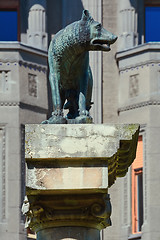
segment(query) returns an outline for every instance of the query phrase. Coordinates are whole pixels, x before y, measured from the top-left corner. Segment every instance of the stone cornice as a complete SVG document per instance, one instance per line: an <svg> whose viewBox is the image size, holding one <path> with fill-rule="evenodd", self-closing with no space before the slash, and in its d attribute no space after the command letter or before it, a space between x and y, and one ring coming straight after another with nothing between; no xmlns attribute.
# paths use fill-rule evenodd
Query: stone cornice
<svg viewBox="0 0 160 240"><path fill-rule="evenodd" d="M136 46L132 47L134 48L127 49L123 51L119 52L116 53L116 58L118 61L124 58L128 58L130 56L136 55L143 52L152 51L158 50L159 52L160 48L160 43L156 42L152 42L154 43L147 43Z"/></svg>
<svg viewBox="0 0 160 240"><path fill-rule="evenodd" d="M132 64L122 68L119 68L119 71L122 73L135 70L135 69L138 70L138 69L151 66L152 67L156 66L156 65L160 67L160 62L159 60L155 61L157 60L150 60L142 62L137 62L137 64Z"/></svg>
<svg viewBox="0 0 160 240"><path fill-rule="evenodd" d="M36 70L40 72L42 71L42 72L46 73L48 68L46 64L46 66L42 65L27 61L23 61L21 60L19 61L15 59L3 58L4 59L0 59L0 67L3 66L1 67L5 66L9 67L10 66L20 66L20 67L22 66L26 68L28 68L32 70L32 69L36 71Z"/></svg>
<svg viewBox="0 0 160 240"><path fill-rule="evenodd" d="M0 102L0 106L4 107L5 106L19 106L21 104L18 102Z"/></svg>
<svg viewBox="0 0 160 240"><path fill-rule="evenodd" d="M147 106L160 105L160 101L152 100L148 101L147 101L131 105L126 106L124 107L118 108L118 113L130 110L139 108Z"/></svg>
<svg viewBox="0 0 160 240"><path fill-rule="evenodd" d="M0 67L7 66L7 67L11 66L15 66L20 65L18 66L23 66L26 68L42 71L45 73L46 73L48 67L47 64L47 52L42 50L31 47L26 45L19 42L0 42L0 50L3 54L0 57ZM38 61L29 61L33 58L36 58L37 60L37 57L41 59L42 61L36 60ZM29 55L30 53L30 57L27 57L27 53ZM9 50L10 54L8 56L8 52ZM24 60L24 56L26 56L25 58ZM26 53L26 55L23 54Z"/></svg>
<svg viewBox="0 0 160 240"><path fill-rule="evenodd" d="M110 188L114 183L117 177L124 177L128 171L129 166L131 165L134 160L136 156L137 143L139 134L139 130L138 125L131 124L127 126L125 131L125 125L123 128L124 133L126 130L126 135L130 130L130 138L122 137L120 141L120 146L116 153L112 158L108 159L108 184ZM137 131L136 129L137 126ZM132 131L132 135L131 133Z"/></svg>
<svg viewBox="0 0 160 240"><path fill-rule="evenodd" d="M40 72L41 71L45 73L46 73L47 69L47 65L46 67L44 66L38 65L33 63L21 61L19 61L19 66L24 66L26 69L26 67L30 69L38 70Z"/></svg>
<svg viewBox="0 0 160 240"><path fill-rule="evenodd" d="M70 148L64 147L61 135L55 131L60 131L58 124L55 129L55 124L51 127L48 125L26 125L26 136L25 134L26 144L25 158L29 166L37 166L37 164L42 164L42 166L46 165L46 161L50 163L50 168L52 171L53 165L57 160L61 162L64 166L68 166L68 165L74 169L75 164L76 162L76 166L83 166L84 163L88 164L89 167L94 158L94 164L100 165L104 165L108 164L108 186L110 187L115 181L117 177L123 177L127 172L129 167L132 163L135 158L137 144L139 131L139 124L108 125L96 125L95 128L88 124L86 131L81 133L81 138L77 138L75 132L77 132L80 126L78 125L73 125L71 130L67 124L63 124L63 131L67 132L65 137L65 141L72 146L78 141L77 146L81 143L82 147L84 138L88 145L84 145L85 146L84 151L82 156L82 149L77 147L76 148L72 147L72 154L69 158ZM45 189L45 179L41 180L41 182L35 181L35 185L33 187L33 183L30 178L26 178L26 186L33 188L32 194L37 188L40 191ZM45 139L45 146L43 146L43 153L41 150L34 142L34 138L33 131L36 137L39 132L40 136L39 138L43 143L43 139ZM54 135L58 134L57 139L54 144L54 151L47 147L50 141L50 139L53 133L54 131ZM98 136L101 132L105 148L99 147L97 139L93 136ZM113 137L105 135L109 133L106 131L112 131ZM106 184L100 183L102 184L101 189L105 188ZM36 178L36 170L31 176L35 175L35 180ZM62 184L61 189L66 189ZM43 127L43 134L40 132ZM89 154L94 154L92 158L90 155ZM82 187L78 185L77 189ZM93 189L90 185L90 191ZM118 135L116 140L115 135ZM46 135L49 131L51 133ZM96 143L94 144L95 139L96 139ZM28 171L28 177L29 175L29 169ZM94 152L93 149L93 144L94 146ZM102 132L102 128L103 130L103 135ZM32 173L32 167L31 170Z"/></svg>
<svg viewBox="0 0 160 240"><path fill-rule="evenodd" d="M14 41L15 42L4 42L6 41L2 42L4 41L0 42L0 51L7 50L14 51L14 50L18 51L17 50L25 52L28 52L36 55L40 55L46 58L47 60L48 54L47 56L47 51L46 51L39 49L29 46L26 44Z"/></svg>
<svg viewBox="0 0 160 240"><path fill-rule="evenodd" d="M47 109L44 108L39 106L32 105L27 103L19 102L0 102L0 107L17 107L17 106L23 109L27 109L31 111L42 113L46 114L47 113Z"/></svg>
<svg viewBox="0 0 160 240"><path fill-rule="evenodd" d="M131 70L142 68L145 66L153 66L157 65L160 66L159 56L160 48L160 43L156 42L152 42L154 43L147 43L136 46L132 47L134 48L127 49L123 51L119 52L117 52L116 57L117 62L119 62L119 68L120 72ZM145 55L143 56L147 56L142 58L142 54L147 54L148 52L151 53L158 54L158 56L157 57L150 55L151 56ZM130 59L130 61L127 61L127 59ZM135 57L136 55L136 60L134 59ZM120 63L123 62L124 60L124 63ZM132 58L133 60L133 61L131 60Z"/></svg>

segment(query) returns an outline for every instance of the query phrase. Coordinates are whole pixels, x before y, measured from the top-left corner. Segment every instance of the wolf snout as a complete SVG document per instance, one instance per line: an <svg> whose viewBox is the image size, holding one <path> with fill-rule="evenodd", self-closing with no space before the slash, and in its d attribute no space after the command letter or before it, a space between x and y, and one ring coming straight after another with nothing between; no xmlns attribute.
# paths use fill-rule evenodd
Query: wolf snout
<svg viewBox="0 0 160 240"><path fill-rule="evenodd" d="M111 44L115 43L118 38L116 35L112 34L112 36L109 41L109 44Z"/></svg>

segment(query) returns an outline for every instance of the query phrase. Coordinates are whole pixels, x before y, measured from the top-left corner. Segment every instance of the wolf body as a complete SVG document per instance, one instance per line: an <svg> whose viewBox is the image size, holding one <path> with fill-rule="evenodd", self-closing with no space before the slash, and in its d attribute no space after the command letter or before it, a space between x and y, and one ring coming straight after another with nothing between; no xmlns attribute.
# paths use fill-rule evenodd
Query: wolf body
<svg viewBox="0 0 160 240"><path fill-rule="evenodd" d="M53 105L54 110L50 119L43 122L44 123L66 123L66 118L63 117L63 109L69 109L69 113L67 115L67 119L78 119L78 123L83 122L83 123L87 122L87 119L90 119L89 114L89 109L91 108L92 86L93 86L92 75L91 70L89 64L89 51L95 51L99 50L106 51L110 51L110 44L112 44L116 41L117 37L113 34L104 29L101 24L97 22L92 18L87 10L84 10L82 14L81 20L75 22L69 25L65 28L60 31L55 35L50 44L48 53L49 69L50 67L49 79L51 88Z"/></svg>

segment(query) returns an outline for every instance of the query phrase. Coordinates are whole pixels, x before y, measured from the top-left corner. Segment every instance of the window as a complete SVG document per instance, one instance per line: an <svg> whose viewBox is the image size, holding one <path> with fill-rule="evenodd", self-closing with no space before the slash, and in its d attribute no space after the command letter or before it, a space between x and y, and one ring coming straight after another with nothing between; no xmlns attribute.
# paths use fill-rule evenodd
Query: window
<svg viewBox="0 0 160 240"><path fill-rule="evenodd" d="M160 42L160 33L158 23L159 25L160 13L160 0L143 0L141 1L137 0L136 3L137 3L135 7L136 11L138 15L137 29L138 35L138 44L142 44L145 42Z"/></svg>
<svg viewBox="0 0 160 240"><path fill-rule="evenodd" d="M160 41L160 33L159 28L158 24L159 26L160 14L160 7L147 7L146 5L145 10L145 41L148 42L153 42Z"/></svg>
<svg viewBox="0 0 160 240"><path fill-rule="evenodd" d="M138 141L137 152L136 158L132 165L132 234L141 232L141 228L143 223L143 145L142 136L140 136Z"/></svg>
<svg viewBox="0 0 160 240"><path fill-rule="evenodd" d="M159 28L160 10L160 1L158 0L146 0L145 3L145 42L160 42L160 33Z"/></svg>
<svg viewBox="0 0 160 240"><path fill-rule="evenodd" d="M19 39L19 18L19 0L0 0L0 30L1 28L0 35L0 41L18 41Z"/></svg>
<svg viewBox="0 0 160 240"><path fill-rule="evenodd" d="M2 29L2 31L0 31L0 41L17 41L18 36L17 27L18 26L17 23L17 11L0 11L0 29Z"/></svg>

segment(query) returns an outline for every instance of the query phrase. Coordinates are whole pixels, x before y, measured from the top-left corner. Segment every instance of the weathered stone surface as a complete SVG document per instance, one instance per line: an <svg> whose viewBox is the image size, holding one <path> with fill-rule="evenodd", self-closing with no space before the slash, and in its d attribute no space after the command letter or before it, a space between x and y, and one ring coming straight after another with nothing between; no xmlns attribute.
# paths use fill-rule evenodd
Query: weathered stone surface
<svg viewBox="0 0 160 240"><path fill-rule="evenodd" d="M22 209L23 212L26 216L26 228L28 226L36 232L38 232L44 229L57 227L68 226L78 226L90 228L94 228L100 230L106 227L111 225L110 214L111 216L111 208L110 199L106 189L105 193L97 193L96 191L93 193L88 193L81 191L81 193L75 193L75 191L71 190L66 193L62 191L57 192L49 191L44 191L39 192L37 189L37 194L33 195L27 191L27 197L24 202Z"/></svg>
<svg viewBox="0 0 160 240"><path fill-rule="evenodd" d="M129 166L135 158L137 138L139 125L128 124L124 125L95 125L91 124L85 125L32 125L25 125L25 139L26 145L25 156L27 164L27 177L26 181L27 187L34 189L69 189L104 188L104 189L113 184L116 177L120 177L125 175Z"/></svg>

